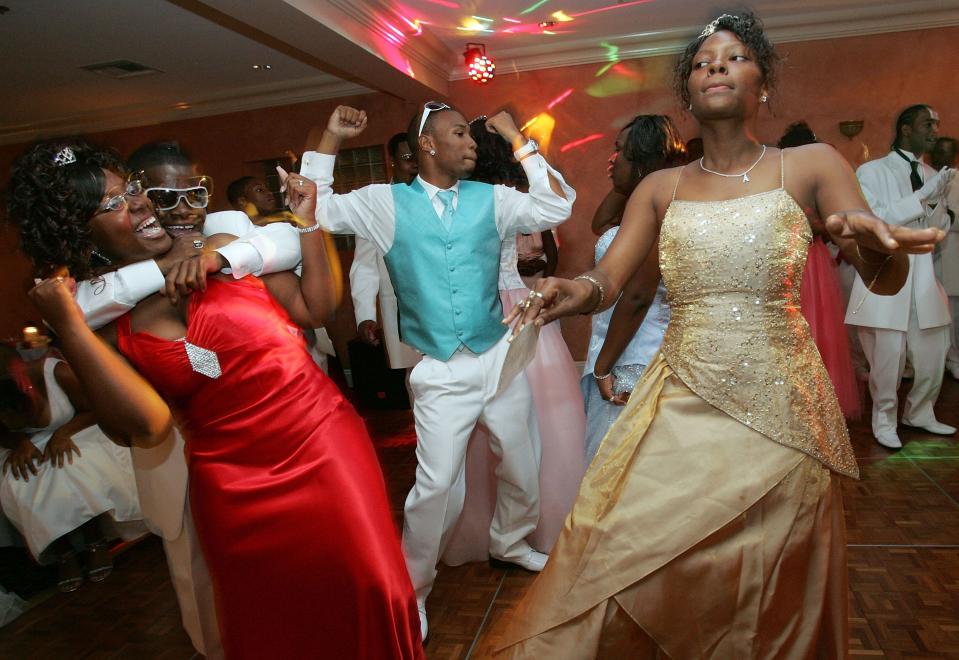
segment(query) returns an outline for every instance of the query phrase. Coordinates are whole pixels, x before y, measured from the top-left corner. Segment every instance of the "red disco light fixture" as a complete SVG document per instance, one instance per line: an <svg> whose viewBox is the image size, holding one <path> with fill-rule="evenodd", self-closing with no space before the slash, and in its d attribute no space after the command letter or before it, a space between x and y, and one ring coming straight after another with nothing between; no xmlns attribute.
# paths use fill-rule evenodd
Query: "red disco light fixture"
<svg viewBox="0 0 959 660"><path fill-rule="evenodd" d="M486 84L495 76L495 65L491 58L486 55L485 45L477 43L468 43L464 53L468 76L472 80L481 84Z"/></svg>

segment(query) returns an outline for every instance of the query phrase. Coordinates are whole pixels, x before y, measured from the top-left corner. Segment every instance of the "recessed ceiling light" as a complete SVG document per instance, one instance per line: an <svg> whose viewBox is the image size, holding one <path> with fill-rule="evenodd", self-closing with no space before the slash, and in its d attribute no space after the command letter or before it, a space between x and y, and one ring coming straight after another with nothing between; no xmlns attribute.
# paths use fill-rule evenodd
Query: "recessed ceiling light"
<svg viewBox="0 0 959 660"><path fill-rule="evenodd" d="M174 108L179 110L183 110L188 109L192 106L189 103L185 102L179 102L175 104L174 103Z"/></svg>
<svg viewBox="0 0 959 660"><path fill-rule="evenodd" d="M269 64L255 64L251 66L255 70L263 71L267 71L272 69L272 66Z"/></svg>

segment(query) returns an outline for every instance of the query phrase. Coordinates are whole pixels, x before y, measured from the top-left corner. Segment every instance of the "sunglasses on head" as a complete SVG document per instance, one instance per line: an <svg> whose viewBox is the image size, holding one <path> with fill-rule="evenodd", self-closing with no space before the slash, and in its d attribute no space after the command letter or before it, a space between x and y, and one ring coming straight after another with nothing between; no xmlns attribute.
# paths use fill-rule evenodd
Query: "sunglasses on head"
<svg viewBox="0 0 959 660"><path fill-rule="evenodd" d="M430 113L452 108L448 105L440 102L430 101L425 103L420 122L417 136L418 138L421 134Z"/></svg>

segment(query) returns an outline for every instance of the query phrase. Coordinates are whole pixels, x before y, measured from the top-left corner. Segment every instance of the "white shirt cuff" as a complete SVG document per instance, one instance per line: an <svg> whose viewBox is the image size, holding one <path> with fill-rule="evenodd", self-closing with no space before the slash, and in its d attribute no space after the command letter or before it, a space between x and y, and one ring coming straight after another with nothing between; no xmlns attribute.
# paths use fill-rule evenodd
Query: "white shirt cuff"
<svg viewBox="0 0 959 660"><path fill-rule="evenodd" d="M215 250L222 255L229 264L231 268L224 268L222 272L231 273L235 279L240 279L247 275L260 273L263 263L260 253L251 244L241 241L235 241Z"/></svg>
<svg viewBox="0 0 959 660"><path fill-rule="evenodd" d="M165 288L165 278L156 262L152 259L127 265L116 272L117 281L114 288L115 302L132 307L142 300Z"/></svg>

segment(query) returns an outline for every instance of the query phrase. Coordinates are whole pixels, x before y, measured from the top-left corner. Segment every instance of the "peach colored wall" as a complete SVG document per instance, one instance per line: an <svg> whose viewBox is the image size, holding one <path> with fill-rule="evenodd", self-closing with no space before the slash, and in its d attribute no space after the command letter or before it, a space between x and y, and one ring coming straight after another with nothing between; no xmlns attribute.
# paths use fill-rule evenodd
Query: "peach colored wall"
<svg viewBox="0 0 959 660"><path fill-rule="evenodd" d="M864 147L873 159L887 150L895 116L904 106L921 101L935 106L942 116L941 135L959 135L959 96L950 73L959 68L959 27L881 35L785 44L778 49L785 58L780 83L758 125L759 139L774 145L788 123L805 118L821 138L837 147L855 166L863 161ZM617 130L638 112L671 114L687 139L697 134L694 120L682 112L669 87L675 55L620 62L601 75L599 64L513 73L501 62L500 75L484 89L464 80L451 84L451 98L468 119L508 106L520 123L547 109L546 105L570 87L574 92L550 111L557 121L548 158L577 190L578 198L572 219L560 228L561 252L560 275L570 275L590 267L595 239L588 229L591 214L608 189L604 166ZM310 126L324 124L332 108L339 103L354 104L370 112L370 127L359 143L379 144L405 125L416 106L379 93L355 97L237 113L91 135L125 153L149 140L176 138L198 159L219 184L215 202L222 208L224 184L243 174L241 162L278 156L288 149L301 150ZM14 333L32 314L21 291L29 276L27 265L15 256L10 233L0 233L0 253L6 275L0 283L4 307L0 337ZM588 337L587 319L564 320L563 330L575 358L582 358ZM839 134L837 124L842 119L865 119L865 130L851 142ZM341 346L352 330L352 310L348 302L340 313L335 332ZM0 170L6 179L11 159L24 148L19 145L0 147ZM561 153L562 145L598 132L603 138ZM925 67L914 71L914 63L923 63ZM909 58L899 56L908 48Z"/></svg>

